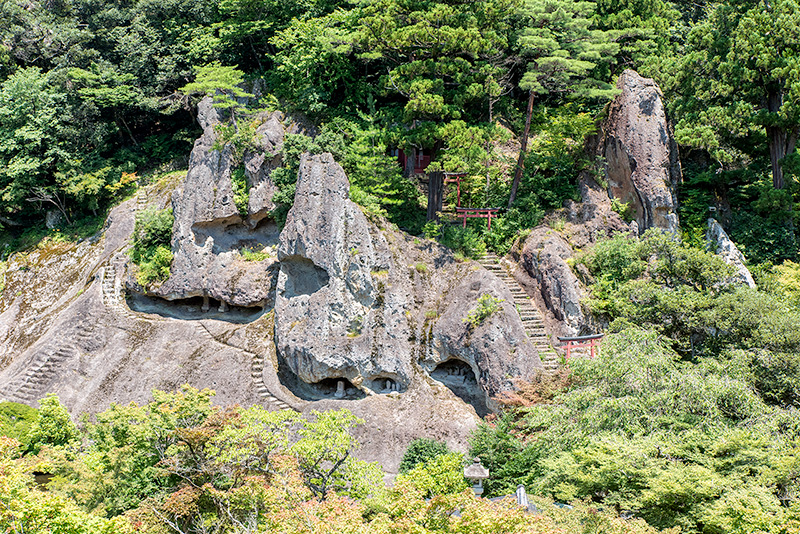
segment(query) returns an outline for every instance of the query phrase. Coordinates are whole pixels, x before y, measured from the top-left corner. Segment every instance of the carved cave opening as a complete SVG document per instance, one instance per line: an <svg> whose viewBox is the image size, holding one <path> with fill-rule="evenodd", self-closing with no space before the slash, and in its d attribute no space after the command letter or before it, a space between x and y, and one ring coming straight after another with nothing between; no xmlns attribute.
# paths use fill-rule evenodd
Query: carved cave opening
<svg viewBox="0 0 800 534"><path fill-rule="evenodd" d="M196 246L202 247L210 236L213 241L212 252L215 254L248 248L258 252L267 246L272 247L278 244L280 229L274 219L264 218L252 227L245 221L235 219L226 221L215 221L203 223L197 223L192 226Z"/></svg>
<svg viewBox="0 0 800 534"><path fill-rule="evenodd" d="M402 393L407 389L405 385L400 382L395 376L380 375L371 378L366 381L366 385L374 392L380 394L386 394L394 392Z"/></svg>
<svg viewBox="0 0 800 534"><path fill-rule="evenodd" d="M295 255L284 258L281 262L281 272L285 273L286 279L283 289L282 296L289 298L300 295L309 295L314 293L327 285L329 281L330 277L327 271L313 263L310 259Z"/></svg>
<svg viewBox="0 0 800 534"><path fill-rule="evenodd" d="M354 386L348 379L341 377L326 378L316 383L308 383L299 378L290 368L283 358L278 356L278 377L281 384L297 397L307 401L330 400L357 400L365 397L364 392Z"/></svg>
<svg viewBox="0 0 800 534"><path fill-rule="evenodd" d="M457 359L450 359L439 364L431 373L431 377L440 382L453 392L453 393L475 409L478 415L482 417L488 415L489 411L486 404L485 394L478 384L476 375L473 370L467 363Z"/></svg>
<svg viewBox="0 0 800 534"><path fill-rule="evenodd" d="M201 296L171 300L143 295L134 293L128 296L127 301L130 308L138 312L185 320L195 320L212 319L239 324L245 324L256 320L269 310L266 306L259 306L248 307L242 306L233 306L223 301L209 297L205 298Z"/></svg>

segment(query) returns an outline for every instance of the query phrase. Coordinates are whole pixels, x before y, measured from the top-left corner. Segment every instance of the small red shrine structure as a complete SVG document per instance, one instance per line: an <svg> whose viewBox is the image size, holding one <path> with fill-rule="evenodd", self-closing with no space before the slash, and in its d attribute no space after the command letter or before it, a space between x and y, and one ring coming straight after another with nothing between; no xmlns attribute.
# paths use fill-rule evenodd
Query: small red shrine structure
<svg viewBox="0 0 800 534"><path fill-rule="evenodd" d="M566 351L566 359L568 362L571 355L571 351L582 348L590 348L590 358L594 358L596 355L596 348L598 343L605 335L601 333L587 336L567 337L558 337L558 340L563 343Z"/></svg>
<svg viewBox="0 0 800 534"><path fill-rule="evenodd" d="M462 227L466 227L466 222L467 218L487 218L488 230L491 230L491 221L492 217L497 217L497 213L501 208L464 208L456 207L456 213L457 217L461 217L463 222Z"/></svg>

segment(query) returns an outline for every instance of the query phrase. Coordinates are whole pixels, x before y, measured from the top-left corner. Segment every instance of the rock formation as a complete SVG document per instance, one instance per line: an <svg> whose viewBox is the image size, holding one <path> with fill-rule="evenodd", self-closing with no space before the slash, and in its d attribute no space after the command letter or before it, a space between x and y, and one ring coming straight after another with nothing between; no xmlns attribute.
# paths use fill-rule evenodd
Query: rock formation
<svg viewBox="0 0 800 534"><path fill-rule="evenodd" d="M739 283L744 284L752 288L756 287L753 277L745 265L745 259L742 253L730 239L718 221L709 217L706 238L709 250L721 256L723 260L735 268L735 274L732 280L735 283Z"/></svg>
<svg viewBox="0 0 800 534"><path fill-rule="evenodd" d="M681 170L675 141L672 137L665 113L662 94L656 83L651 79L642 78L635 71L625 70L618 80L617 87L621 92L610 105L608 117L603 126L602 155L606 161L606 177L609 193L612 197L631 205L635 211L635 218L640 234L652 226L676 233L678 228L677 205L674 189L681 179Z"/></svg>
<svg viewBox="0 0 800 534"><path fill-rule="evenodd" d="M213 127L221 121L218 112L212 105L210 98L204 98L198 106L198 120L203 128L203 134L196 142L192 152L185 184L173 194L172 204L175 217L172 246L174 256L170 278L160 286L151 290L150 294L170 300L200 297L214 299L224 311L228 306L261 307L271 305L270 294L277 269L275 257L268 261L245 262L239 250L246 248L260 250L277 244L279 228L268 216L274 206L271 200L275 190L269 174L281 164L281 152L285 132L278 112L258 118L263 121L257 130L258 149L244 154L243 170L249 189L249 199L246 214L241 214L235 203L232 175L235 170L230 149L213 150L217 138ZM131 279L128 284L135 290L140 290Z"/></svg>
<svg viewBox="0 0 800 534"><path fill-rule="evenodd" d="M298 381L298 393L317 398L333 393L333 383L347 380L348 397L406 390L413 381L420 379L416 357L432 375L443 364L443 381L449 385L453 376L460 376L456 389L482 413L492 404L491 397L512 387L512 378L529 378L540 366L536 351L528 341L508 290L500 280L484 270L472 271L468 264L459 264L437 246L433 256L410 250L407 244L398 250L401 239L391 231L379 231L348 197L349 184L343 171L329 154L302 157L294 203L281 236L278 252L280 263L275 310L275 335L278 352ZM473 332L463 320L484 292L506 300L502 310ZM425 276L424 285L414 279Z"/></svg>

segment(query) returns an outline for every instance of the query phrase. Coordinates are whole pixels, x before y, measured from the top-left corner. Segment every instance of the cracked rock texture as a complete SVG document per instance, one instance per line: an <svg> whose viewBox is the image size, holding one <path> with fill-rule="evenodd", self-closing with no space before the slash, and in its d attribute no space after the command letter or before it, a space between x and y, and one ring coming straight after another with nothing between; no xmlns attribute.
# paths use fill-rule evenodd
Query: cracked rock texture
<svg viewBox="0 0 800 534"><path fill-rule="evenodd" d="M635 219L640 233L653 226L675 233L678 229L677 204L674 187L681 181L681 169L676 144L672 136L664 109L663 96L657 84L651 79L643 78L633 70L625 70L618 80L617 87L621 92L610 105L608 117L603 126L604 138L601 144L601 155L606 159L606 176L609 192L612 197L631 204L635 212Z"/></svg>
<svg viewBox="0 0 800 534"><path fill-rule="evenodd" d="M198 120L203 128L203 134L196 142L190 158L188 173L184 185L173 194L172 205L175 218L172 243L174 258L169 279L158 287L150 289L150 294L171 300L206 296L230 305L249 307L267 307L271 305L270 294L277 269L274 259L257 262L244 261L239 251L243 248L261 250L277 243L279 228L268 216L274 205L271 198L276 190L269 174L282 163L281 152L285 133L280 112L258 117L263 121L257 130L258 148L244 154L243 169L249 188L248 212L243 216L235 206L232 175L235 171L230 148L214 150L216 135L213 127L220 122L219 112L212 105L210 98L204 98L198 106ZM141 290L131 278L128 285L134 290Z"/></svg>
<svg viewBox="0 0 800 534"><path fill-rule="evenodd" d="M709 250L721 256L725 262L734 267L735 273L731 280L732 282L746 285L752 288L756 288L756 284L751 274L745 264L745 259L742 253L730 239L718 221L709 217L706 235Z"/></svg>

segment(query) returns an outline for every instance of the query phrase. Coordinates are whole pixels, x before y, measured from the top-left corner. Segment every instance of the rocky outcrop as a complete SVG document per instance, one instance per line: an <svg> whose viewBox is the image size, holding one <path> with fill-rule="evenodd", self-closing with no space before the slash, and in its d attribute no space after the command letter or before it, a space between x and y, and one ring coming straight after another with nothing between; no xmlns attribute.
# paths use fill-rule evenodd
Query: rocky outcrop
<svg viewBox="0 0 800 534"><path fill-rule="evenodd" d="M536 281L543 302L559 324L558 334L564 336L573 336L586 333L588 323L581 306L580 301L585 295L582 285L566 261L573 256L572 247L560 234L546 227L537 227L526 240L521 253L520 264L528 275Z"/></svg>
<svg viewBox="0 0 800 534"><path fill-rule="evenodd" d="M756 284L751 274L745 265L745 259L742 253L730 239L718 221L709 217L706 238L709 250L721 256L725 262L734 267L735 273L731 281L735 283L744 284L752 288L756 288Z"/></svg>
<svg viewBox="0 0 800 534"><path fill-rule="evenodd" d="M442 251L424 261L413 262L416 253L396 237L391 244L386 237L393 233L379 231L348 198L349 184L343 171L328 153L317 156L302 156L294 203L281 236L278 252L280 262L275 309L275 334L278 351L308 396L324 396L324 389L341 380L344 385L343 397L406 390L413 381L424 379L417 367L417 357L430 374L438 376L482 412L493 395L512 387L514 378L528 378L541 365L535 350L528 342L508 289L499 279L484 270L473 271ZM463 320L484 292L505 300L501 310L473 331ZM450 384L456 376L459 384ZM446 371L436 371L443 364Z"/></svg>
<svg viewBox="0 0 800 534"><path fill-rule="evenodd" d="M617 87L621 92L610 105L608 117L602 128L604 137L600 145L601 155L606 159L606 177L610 196L631 205L635 211L635 219L640 233L653 226L673 233L678 230L677 204L674 189L681 178L681 171L676 144L672 136L665 112L662 92L652 79L641 78L635 71L625 70L618 80Z"/></svg>
<svg viewBox="0 0 800 534"><path fill-rule="evenodd" d="M231 149L213 150L217 138L213 127L220 122L219 112L212 105L210 97L198 104L198 120L203 128L203 135L196 142L191 155L187 176L182 188L174 193L172 203L175 217L172 246L174 256L170 278L159 287L151 289L150 294L171 300L199 297L214 299L223 311L230 305L246 307L269 307L277 268L275 256L262 261L245 261L240 251L244 248L260 251L277 245L279 233L277 225L267 216L275 208L271 200L276 188L270 178L271 171L280 166L284 134L281 113L259 116L262 123L257 130L257 148L246 153L242 164L249 191L249 199L246 214L240 213L235 203L232 175L235 171ZM135 289L141 291L131 279L128 284Z"/></svg>
<svg viewBox="0 0 800 534"><path fill-rule="evenodd" d="M488 409L495 409L493 398L501 392L515 389L514 381L520 379L529 380L543 368L537 352L527 337L514 305L514 300L509 288L497 277L481 269L472 273L451 292L452 299L445 311L432 327L432 343L420 361L426 370L435 375L437 366L452 360L466 363L477 378L477 384L486 394L484 399ZM496 312L477 325L473 325L465 321L466 314L476 308L478 299L485 294L501 301Z"/></svg>

